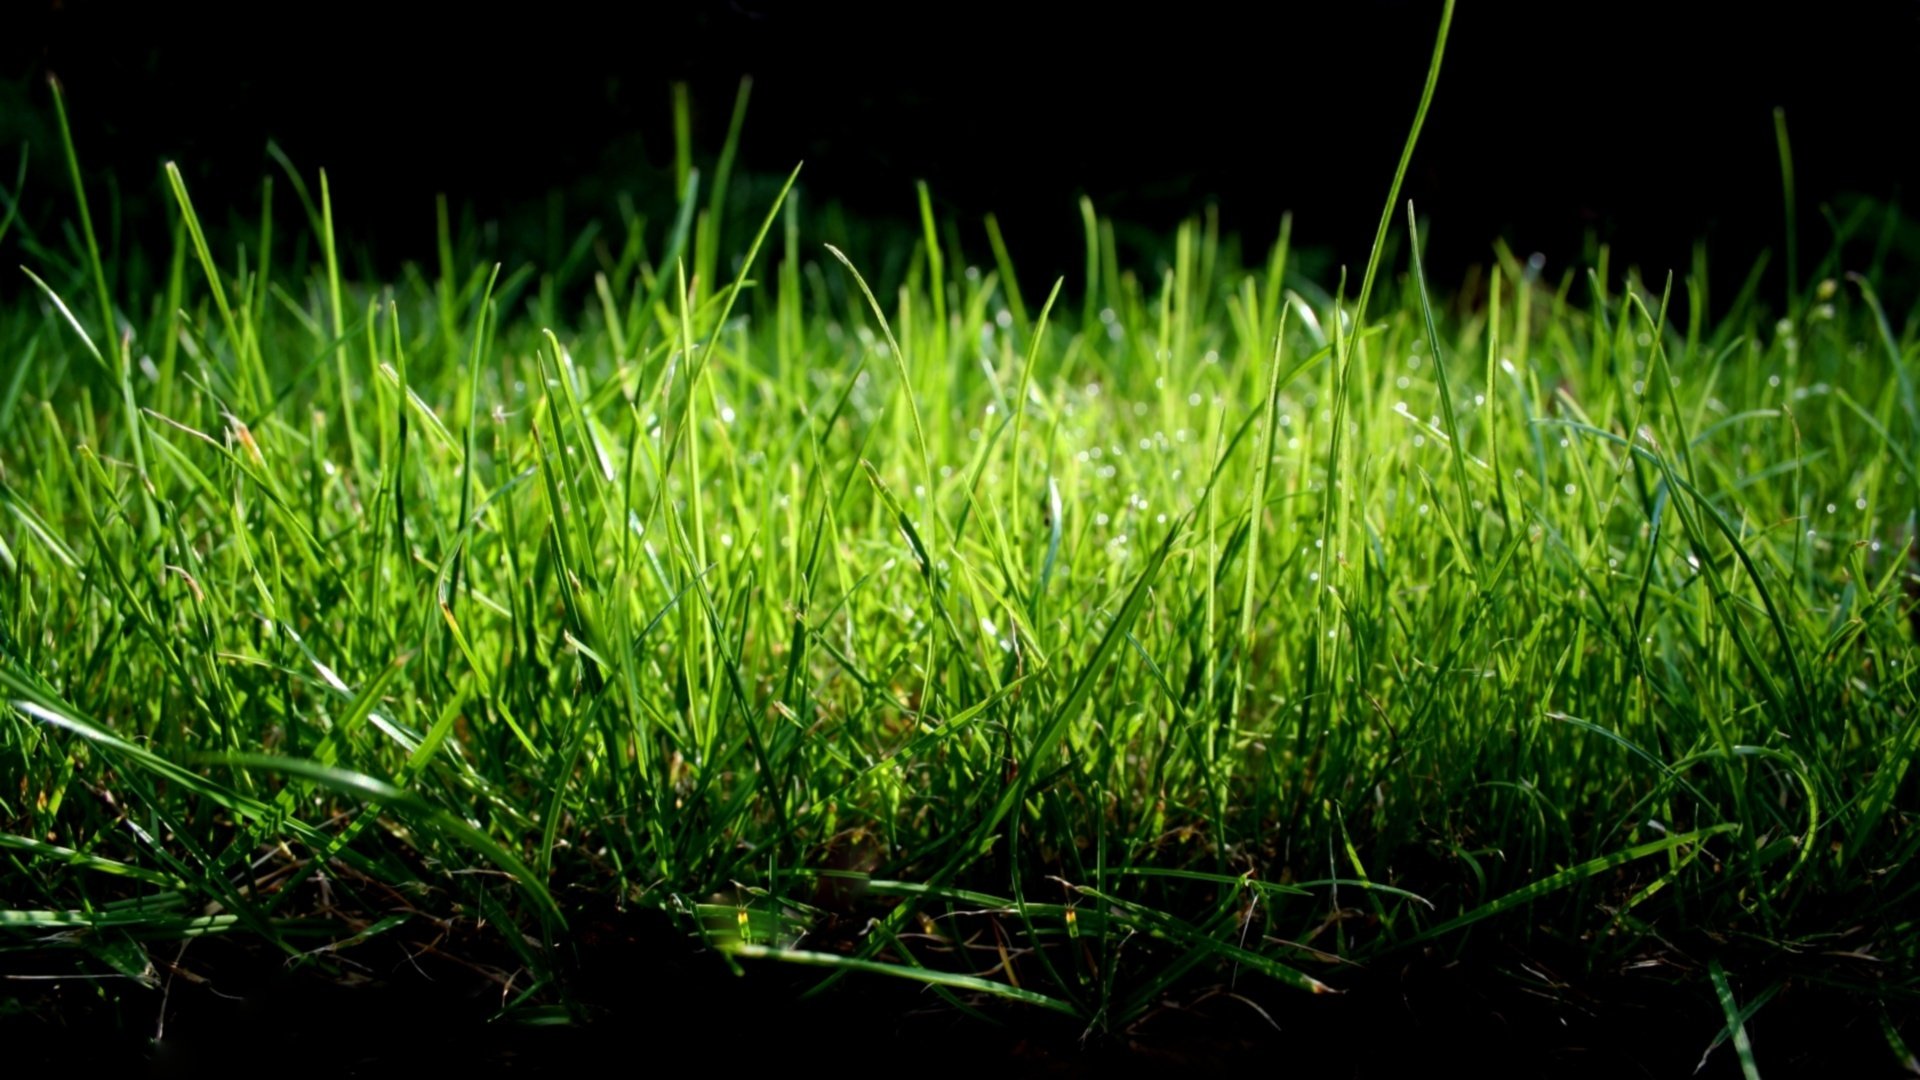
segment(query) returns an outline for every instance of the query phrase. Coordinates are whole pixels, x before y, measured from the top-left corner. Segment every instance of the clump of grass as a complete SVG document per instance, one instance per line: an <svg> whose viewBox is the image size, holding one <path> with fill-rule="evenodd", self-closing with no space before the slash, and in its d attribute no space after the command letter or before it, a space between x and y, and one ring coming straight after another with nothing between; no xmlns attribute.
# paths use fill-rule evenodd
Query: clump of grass
<svg viewBox="0 0 1920 1080"><path fill-rule="evenodd" d="M485 919L519 958L513 1008L565 1002L572 891L665 910L730 956L916 979L964 1008L997 998L1114 1029L1195 988L1254 973L1309 993L1339 988L1345 970L1425 948L1457 956L1492 938L1606 970L1657 958L1724 1007L1743 1067L1754 1069L1756 1010L1786 978L1815 977L1895 1007L1913 997L1915 669L1911 562L1919 431L1912 320L1896 335L1870 286L1830 258L1780 319L1751 286L1713 323L1705 273L1649 280L1607 266L1548 279L1504 250L1476 291L1438 299L1421 272L1416 219L1398 239L1399 173L1358 290L1290 275L1287 233L1255 260L1198 222L1177 231L1168 264L1122 269L1106 224L1087 206L1087 280L1022 294L997 224L984 267L936 221L924 186L904 280L880 290L837 250L812 244L790 178L759 221L723 220L738 112L711 192L681 142L681 213L661 233L633 225L563 269L493 266L442 212L439 262L383 284L345 279L327 179L285 169L318 260L288 258L286 200L216 247L177 169L164 177L178 211L174 248L157 262L106 266L71 143L77 233L12 232L32 287L0 310L0 747L5 949L70 949L77 970L151 979L153 949L223 933L323 965L418 917Z"/></svg>

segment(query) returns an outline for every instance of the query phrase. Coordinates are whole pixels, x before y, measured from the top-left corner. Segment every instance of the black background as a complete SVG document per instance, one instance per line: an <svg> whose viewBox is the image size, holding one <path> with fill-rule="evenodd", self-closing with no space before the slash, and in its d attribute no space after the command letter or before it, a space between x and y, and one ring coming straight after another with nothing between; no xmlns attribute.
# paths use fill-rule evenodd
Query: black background
<svg viewBox="0 0 1920 1080"><path fill-rule="evenodd" d="M1078 194L1121 220L1156 230L1215 202L1226 226L1264 244L1290 208L1298 241L1360 262L1417 99L1440 4L1397 0L1228 6L1196 1L1166 4L807 5L748 0L609 7L553 3L438 10L346 3L219 8L27 0L12 5L0 58L0 138L36 143L27 207L44 206L62 193L44 76L62 78L88 166L115 175L132 220L159 195L159 162L178 157L202 206L254 207L268 137L304 166L329 168L344 229L387 261L431 256L436 191L481 217L546 221L547 192L563 190L566 224L609 213L617 189L656 209L670 198L670 82L691 83L696 147L717 150L740 75L756 78L739 165L748 174L781 174L804 157L807 206L832 198L868 220L910 220L915 179L924 178L984 259L978 215L997 211L1021 266L1071 274L1079 264ZM1431 267L1437 278L1487 260L1496 235L1561 267L1585 258L1590 236L1614 244L1616 264L1685 271L1694 240L1706 239L1719 278L1734 278L1784 235L1772 108L1786 108L1796 155L1805 264L1826 248L1820 205L1862 195L1891 200L1912 187L1920 63L1920 8L1913 0L1792 4L1467 3L1458 10L1434 108L1405 191L1433 223Z"/></svg>

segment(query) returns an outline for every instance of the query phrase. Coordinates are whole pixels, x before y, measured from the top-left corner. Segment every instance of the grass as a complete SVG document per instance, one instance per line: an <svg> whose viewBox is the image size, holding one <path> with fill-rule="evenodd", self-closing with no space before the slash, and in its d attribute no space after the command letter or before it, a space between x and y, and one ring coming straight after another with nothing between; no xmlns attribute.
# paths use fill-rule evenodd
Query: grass
<svg viewBox="0 0 1920 1080"><path fill-rule="evenodd" d="M1020 292L999 225L937 221L924 184L904 275L882 288L811 233L792 178L758 217L729 219L728 177L747 106L743 87L711 191L679 138L680 213L661 230L629 218L554 268L493 265L441 208L439 262L384 283L345 278L328 183L287 165L250 224L209 231L175 168L172 249L107 262L70 139L72 191L9 191L6 242L28 272L0 322L0 764L0 949L64 976L163 980L197 937L227 934L330 972L387 943L480 924L512 962L494 972L506 1015L552 1017L568 1009L579 896L663 911L739 965L811 965L826 979L911 979L959 1009L1037 1009L1096 1032L1124 1030L1168 1002L1251 981L1312 995L1413 955L1556 957L1557 979L1643 967L1696 989L1749 1077L1767 1064L1767 1000L1797 984L1854 994L1898 1054L1915 1000L1915 703L1916 321L1893 322L1836 252L1772 308L1752 277L1718 321L1703 261L1681 281L1598 266L1551 279L1500 246L1486 276L1447 297L1429 289L1397 172L1359 287L1291 274L1286 231L1264 252L1190 222L1162 264L1126 268L1089 203L1085 279ZM34 231L36 197L80 227Z"/></svg>

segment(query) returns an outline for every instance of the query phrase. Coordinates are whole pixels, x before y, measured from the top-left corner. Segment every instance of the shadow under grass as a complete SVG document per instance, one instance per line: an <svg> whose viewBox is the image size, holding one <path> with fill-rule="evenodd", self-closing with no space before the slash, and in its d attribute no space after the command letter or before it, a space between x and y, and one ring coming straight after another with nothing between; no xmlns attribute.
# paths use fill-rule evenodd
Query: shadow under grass
<svg viewBox="0 0 1920 1080"><path fill-rule="evenodd" d="M486 955L482 936L425 951L398 942L360 949L353 967L298 964L242 938L197 939L147 988L130 981L11 981L0 1023L9 1062L20 1074L82 1066L155 1076L235 1075L256 1070L282 1075L537 1074L607 1063L640 1069L807 1067L854 1070L908 1068L920 1073L1081 1076L1160 1070L1209 1075L1287 1068L1322 1077L1399 1077L1458 1066L1483 1076L1638 1077L1741 1075L1730 1044L1708 1050L1725 1019L1673 962L1652 956L1613 973L1572 981L1557 976L1554 957L1491 943L1458 962L1430 952L1340 969L1326 979L1342 993L1310 996L1250 977L1184 991L1124 1030L1097 1032L1067 1018L986 1002L970 1015L909 982L858 976L810 998L819 973L780 964L752 964L739 974L660 912L615 909L581 912L568 982L575 1015L527 1023L501 1011L513 991L498 980L512 958ZM1791 976L1747 1025L1767 1076L1900 1076L1875 1015L1856 994Z"/></svg>

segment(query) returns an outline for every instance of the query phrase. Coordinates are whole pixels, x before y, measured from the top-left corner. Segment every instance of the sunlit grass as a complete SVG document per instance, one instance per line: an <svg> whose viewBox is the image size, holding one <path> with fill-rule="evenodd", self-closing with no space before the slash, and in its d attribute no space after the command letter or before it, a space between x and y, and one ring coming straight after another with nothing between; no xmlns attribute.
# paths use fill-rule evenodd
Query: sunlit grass
<svg viewBox="0 0 1920 1080"><path fill-rule="evenodd" d="M1490 934L1617 968L1656 951L1725 1011L1748 1066L1746 958L1795 955L1795 972L1910 1004L1916 904L1911 540L1917 498L1913 320L1897 332L1836 254L1785 299L1748 287L1717 322L1704 264L1672 280L1599 266L1547 276L1503 248L1469 292L1424 282L1394 194L1369 265L1343 284L1290 274L1287 238L1254 252L1196 222L1178 230L1165 263L1127 267L1089 204L1086 280L1020 290L998 225L953 247L924 189L904 279L883 287L818 239L791 189L751 220L725 221L726 191L705 191L682 143L682 212L659 228L629 219L584 249L571 272L492 264L441 215L440 260L383 284L342 277L352 223L334 221L328 184L289 167L255 227L206 232L177 169L163 178L180 213L174 248L133 268L105 267L82 197L77 232L5 235L31 274L0 313L0 753L5 949L71 947L80 969L150 978L149 949L196 934L239 934L294 956L387 933L418 914L488 920L526 967L516 1005L567 1001L568 888L662 909L745 964L772 958L919 979L963 1004L995 996L1113 1028L1233 970L1314 992L1341 984L1333 956L1370 964L1419 947L1460 954Z"/></svg>

